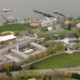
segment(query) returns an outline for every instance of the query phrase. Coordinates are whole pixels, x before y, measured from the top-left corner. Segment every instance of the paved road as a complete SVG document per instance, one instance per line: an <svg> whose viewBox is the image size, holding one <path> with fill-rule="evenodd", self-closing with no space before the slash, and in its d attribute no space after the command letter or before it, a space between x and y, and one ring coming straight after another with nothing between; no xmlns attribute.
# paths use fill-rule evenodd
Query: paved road
<svg viewBox="0 0 80 80"><path fill-rule="evenodd" d="M71 71L72 73L76 73L80 74L80 71L74 69L80 69L80 67L75 67L77 68L56 68L59 70L63 70L61 71L65 70L65 72ZM37 70L32 70L35 71L39 71L40 73L44 72L45 73L49 71L50 73L54 71L54 69L39 69ZM16 71L12 72L13 75L17 73L20 73L20 71ZM74 70L71 70L72 69Z"/></svg>

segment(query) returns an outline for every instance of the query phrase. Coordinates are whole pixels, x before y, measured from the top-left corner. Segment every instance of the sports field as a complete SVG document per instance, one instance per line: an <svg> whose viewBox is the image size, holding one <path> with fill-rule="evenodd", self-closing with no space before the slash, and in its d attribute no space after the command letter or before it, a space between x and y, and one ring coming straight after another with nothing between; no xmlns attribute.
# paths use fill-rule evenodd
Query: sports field
<svg viewBox="0 0 80 80"><path fill-rule="evenodd" d="M15 31L16 30L21 31L26 29L24 28L19 24L12 24L8 25L0 26L0 35L1 33L1 32L8 31Z"/></svg>
<svg viewBox="0 0 80 80"><path fill-rule="evenodd" d="M41 37L41 35L46 37L53 36L56 34L63 35L70 34L70 31L68 30L61 30L57 31L53 31L55 32L50 31L46 32L41 32L37 33L38 37L40 35Z"/></svg>
<svg viewBox="0 0 80 80"><path fill-rule="evenodd" d="M26 27L26 28L31 30L36 29L39 27L37 26L32 26L28 23L22 25Z"/></svg>
<svg viewBox="0 0 80 80"><path fill-rule="evenodd" d="M3 25L3 26L0 26L0 35L6 35L6 34L1 34L1 33L3 33L3 32L9 32L9 33L7 33L7 34L10 34L11 31L15 31L15 30L22 31L22 30L29 30L29 31L38 28L39 27L34 25L34 26L31 26L30 23L23 24L23 26L21 24L9 24L9 25ZM26 27L26 28L25 28ZM9 32L10 31L10 32Z"/></svg>
<svg viewBox="0 0 80 80"><path fill-rule="evenodd" d="M80 65L80 52L75 52L72 54L65 53L57 55L56 55L46 59L33 64L33 66L39 69L44 68L49 68L60 67L64 66L62 67L66 67L66 64L69 63L71 65L75 64Z"/></svg>

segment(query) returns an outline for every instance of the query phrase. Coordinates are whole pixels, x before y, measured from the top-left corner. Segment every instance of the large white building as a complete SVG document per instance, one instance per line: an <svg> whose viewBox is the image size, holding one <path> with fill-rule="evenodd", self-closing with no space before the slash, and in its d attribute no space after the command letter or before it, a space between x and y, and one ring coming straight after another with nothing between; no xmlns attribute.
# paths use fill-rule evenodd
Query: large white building
<svg viewBox="0 0 80 80"><path fill-rule="evenodd" d="M15 39L17 38L13 35L9 35L5 36L0 36L0 42L5 41L10 41Z"/></svg>
<svg viewBox="0 0 80 80"><path fill-rule="evenodd" d="M45 20L41 20L41 25L44 26L52 26L54 21L58 20L57 19L45 17Z"/></svg>

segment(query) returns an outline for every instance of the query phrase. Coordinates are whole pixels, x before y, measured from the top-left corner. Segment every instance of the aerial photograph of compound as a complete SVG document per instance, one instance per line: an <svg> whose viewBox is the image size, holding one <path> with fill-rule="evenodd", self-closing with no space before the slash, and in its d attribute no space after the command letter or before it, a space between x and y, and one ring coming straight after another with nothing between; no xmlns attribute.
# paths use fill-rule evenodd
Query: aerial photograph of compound
<svg viewBox="0 0 80 80"><path fill-rule="evenodd" d="M11 1L13 0L4 1L6 0L1 0L0 3L1 3L0 8L0 53L0 80L80 80L80 12L79 8L80 4L80 0L17 0Z"/></svg>

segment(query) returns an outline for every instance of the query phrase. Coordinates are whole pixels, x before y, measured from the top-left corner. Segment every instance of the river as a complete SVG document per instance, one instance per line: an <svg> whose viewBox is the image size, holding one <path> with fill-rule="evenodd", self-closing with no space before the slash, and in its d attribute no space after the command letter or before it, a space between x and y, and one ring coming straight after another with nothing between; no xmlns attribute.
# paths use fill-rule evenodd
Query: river
<svg viewBox="0 0 80 80"><path fill-rule="evenodd" d="M61 12L67 16L73 16L75 18L79 16L80 16L80 8L79 10L80 4L80 0L0 0L0 10L1 12L3 8L8 7L9 7L13 10L17 10L19 12L13 12L13 11L10 13L6 13L6 16L9 17L15 17L12 19L18 19L19 22L23 21L23 19L29 17L33 17L33 21L37 20L35 19L37 18L44 19L44 16L42 14L36 13L32 10L35 10L42 11L42 12L50 14L55 16L60 17L59 15L52 13L56 10L57 10ZM4 23L2 22L5 22L5 20L0 13L0 25Z"/></svg>

